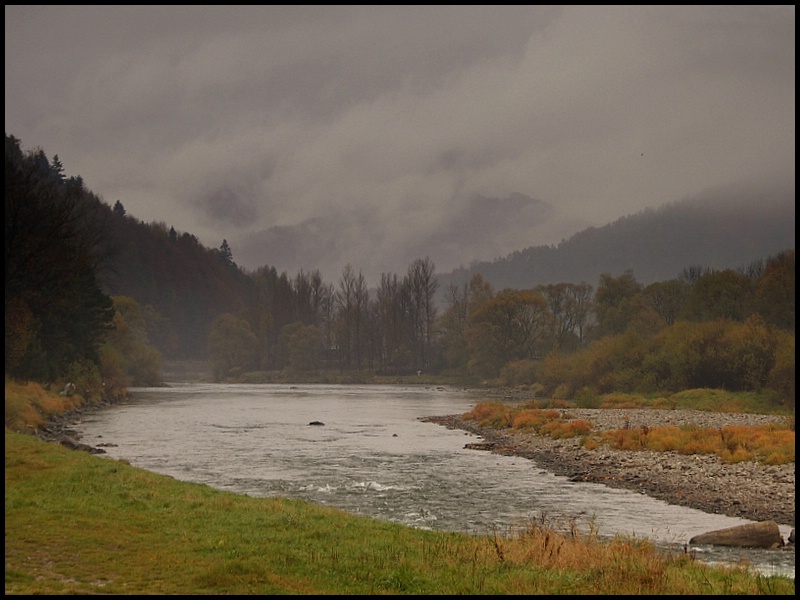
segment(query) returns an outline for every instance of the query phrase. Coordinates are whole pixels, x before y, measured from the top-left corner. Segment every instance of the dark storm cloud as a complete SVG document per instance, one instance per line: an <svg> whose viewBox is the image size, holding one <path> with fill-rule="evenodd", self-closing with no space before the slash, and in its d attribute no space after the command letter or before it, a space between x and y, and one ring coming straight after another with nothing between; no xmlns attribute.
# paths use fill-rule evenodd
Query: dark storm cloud
<svg viewBox="0 0 800 600"><path fill-rule="evenodd" d="M41 147L108 201L121 200L130 214L147 221L162 221L195 234L211 248L228 239L238 263L251 268L267 263L285 271L318 267L333 281L348 261L374 281L381 271L403 272L411 260L430 254L440 271L543 243L555 243L586 225L601 225L627 214L709 190L779 179L794 188L794 6L189 6L5 6L6 131L20 138L24 147Z"/></svg>

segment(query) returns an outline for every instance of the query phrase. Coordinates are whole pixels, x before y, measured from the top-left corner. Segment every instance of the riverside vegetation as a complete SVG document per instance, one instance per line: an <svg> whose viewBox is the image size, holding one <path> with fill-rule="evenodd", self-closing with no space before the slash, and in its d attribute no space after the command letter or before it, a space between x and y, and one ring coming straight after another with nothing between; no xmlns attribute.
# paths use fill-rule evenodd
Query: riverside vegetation
<svg viewBox="0 0 800 600"><path fill-rule="evenodd" d="M426 531L357 516L297 500L241 496L138 469L123 462L70 450L25 434L43 426L51 416L83 408L80 396L62 397L35 384L18 384L6 379L5 594L75 593L132 594L633 594L794 594L794 579L781 576L765 576L743 567L710 566L695 561L689 554L665 552L644 539L621 537L604 541L593 531L557 528L546 522L532 522L525 533L484 535Z"/></svg>
<svg viewBox="0 0 800 600"><path fill-rule="evenodd" d="M712 454L729 463L755 461L765 465L780 465L795 462L795 426L793 413L769 409L772 414L785 414L782 422L758 426L742 426L730 425L718 428L664 426L652 427L633 427L627 421L622 428L606 431L594 431L591 423L583 419L572 419L568 410L575 407L573 403L545 400L529 400L522 403L511 404L498 401L482 402L463 415L464 419L475 421L479 426L498 430L527 431L557 439L580 438L581 446L590 450L606 445L613 449L664 452L674 451L680 454ZM675 410L680 403L682 408L708 410L719 412L735 412L737 406L748 409L740 412L766 413L767 405L762 403L756 394L728 394L715 390L690 390L667 397L649 398L633 394L608 394L597 408L606 409L666 408Z"/></svg>

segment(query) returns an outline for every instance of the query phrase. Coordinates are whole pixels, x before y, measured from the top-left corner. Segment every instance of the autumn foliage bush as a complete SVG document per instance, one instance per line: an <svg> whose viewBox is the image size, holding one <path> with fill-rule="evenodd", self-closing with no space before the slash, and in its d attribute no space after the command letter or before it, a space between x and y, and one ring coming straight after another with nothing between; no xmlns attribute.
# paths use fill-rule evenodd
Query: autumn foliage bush
<svg viewBox="0 0 800 600"><path fill-rule="evenodd" d="M622 334L606 336L569 355L555 353L545 356L537 370L537 381L543 385L543 393L559 398L574 399L589 408L583 389L595 389L598 394L621 394L652 393L667 390L676 391L698 388L715 388L733 391L752 391L773 390L776 404L794 407L794 334L768 326L760 316L754 315L741 322L720 319L706 322L679 321L649 337L643 337L631 331Z"/></svg>
<svg viewBox="0 0 800 600"><path fill-rule="evenodd" d="M505 429L511 427L513 421L512 408L498 401L492 402L479 403L469 412L462 415L466 419L476 421L481 427L491 427L495 429Z"/></svg>

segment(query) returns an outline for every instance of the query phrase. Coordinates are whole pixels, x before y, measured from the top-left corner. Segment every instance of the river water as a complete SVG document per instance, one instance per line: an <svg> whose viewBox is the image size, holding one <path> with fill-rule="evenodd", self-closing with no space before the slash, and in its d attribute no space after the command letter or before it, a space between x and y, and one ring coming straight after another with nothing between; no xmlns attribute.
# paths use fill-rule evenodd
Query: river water
<svg viewBox="0 0 800 600"><path fill-rule="evenodd" d="M163 388L134 388L128 401L84 417L74 428L86 444L103 447L109 457L127 460L131 465L184 480L256 497L279 496L297 498L339 508L351 513L433 530L512 534L534 521L595 531L602 536L623 535L644 538L679 552L693 535L750 522L665 503L642 494L584 482L572 482L538 467L534 461L463 448L466 443L480 440L471 434L420 421L421 417L464 413L482 399L469 392L445 387L382 385L265 385L185 383ZM730 563L746 562L763 573L794 575L794 552L692 547L700 561ZM781 527L785 539L791 528Z"/></svg>

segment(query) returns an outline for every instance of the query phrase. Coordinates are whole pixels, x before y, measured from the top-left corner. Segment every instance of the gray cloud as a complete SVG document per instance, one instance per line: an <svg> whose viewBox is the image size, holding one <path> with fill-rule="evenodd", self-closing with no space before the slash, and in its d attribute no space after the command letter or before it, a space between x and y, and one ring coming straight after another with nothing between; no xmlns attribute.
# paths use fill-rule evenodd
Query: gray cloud
<svg viewBox="0 0 800 600"><path fill-rule="evenodd" d="M557 242L586 225L601 225L627 214L721 187L778 179L794 188L794 6L500 6L262 6L250 7L100 6L5 6L6 132L61 158L68 174L81 174L89 187L112 203L120 199L130 214L146 221L164 221L216 248L227 238L239 263L252 269L265 263L287 272L318 267L333 282L348 261L374 282L381 272L403 272L413 259L429 255L441 271L534 245Z"/></svg>

